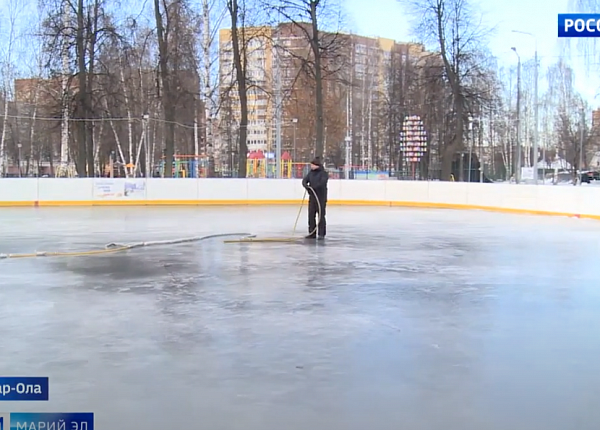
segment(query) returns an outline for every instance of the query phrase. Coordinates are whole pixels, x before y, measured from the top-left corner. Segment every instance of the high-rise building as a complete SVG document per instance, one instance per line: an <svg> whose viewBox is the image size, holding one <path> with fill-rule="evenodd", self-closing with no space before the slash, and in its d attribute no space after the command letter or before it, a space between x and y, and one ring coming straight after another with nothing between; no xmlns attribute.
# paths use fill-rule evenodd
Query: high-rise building
<svg viewBox="0 0 600 430"><path fill-rule="evenodd" d="M600 129L600 109L596 109L592 111L592 128L596 130Z"/></svg>
<svg viewBox="0 0 600 430"><path fill-rule="evenodd" d="M242 53L246 62L245 78L247 85L248 115L247 142L249 151L261 150L266 151L270 142L268 134L273 114L272 85L273 43L273 30L269 27L247 27L238 31ZM230 29L224 29L219 32L219 91L221 105L219 119L219 137L215 142L214 150L216 162L226 162L234 158L241 113L231 36Z"/></svg>
<svg viewBox="0 0 600 430"><path fill-rule="evenodd" d="M300 28L296 24L287 23L274 27L249 27L237 30L243 57L246 56L246 76L248 100L248 114L247 141L248 151L262 151L272 156L275 151L276 137L276 101L279 95L282 101L281 124L281 137L282 151L288 151L296 161L310 158L314 147L316 123L313 67L309 41L310 27ZM391 39L373 38L350 34L325 33L321 35L323 45L327 46L322 65L323 73L324 135L325 156L339 157L339 148L347 134L353 138L353 161L358 164L374 164L373 136L385 134L376 121L371 121L388 90L390 69L393 57L400 57L400 63L426 55L423 45L399 43ZM237 89L230 29L222 29L219 34L220 113L219 118L220 137L215 144L215 161L228 167L235 164L240 115L240 106Z"/></svg>

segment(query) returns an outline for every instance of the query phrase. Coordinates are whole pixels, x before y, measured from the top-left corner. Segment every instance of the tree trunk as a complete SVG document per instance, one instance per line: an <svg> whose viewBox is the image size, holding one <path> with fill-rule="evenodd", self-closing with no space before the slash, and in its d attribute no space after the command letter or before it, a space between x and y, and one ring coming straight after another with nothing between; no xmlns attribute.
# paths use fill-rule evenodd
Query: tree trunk
<svg viewBox="0 0 600 430"><path fill-rule="evenodd" d="M127 117L128 146L128 162L135 165L131 169L125 168L126 176L135 176L134 172L137 168L137 159L139 156L134 149L133 136L133 121L130 100L124 74L125 65L123 64L122 57L120 57L121 70L119 74L120 80L123 90L124 101Z"/></svg>
<svg viewBox="0 0 600 430"><path fill-rule="evenodd" d="M60 165L65 175L68 169L69 157L69 134L70 106L69 87L68 89L70 71L69 58L69 42L68 38L64 37L61 49L62 68L61 85L62 89L61 100L61 109L62 113L61 130L60 159ZM70 15L69 5L65 2L62 7L63 21L63 28L69 27ZM75 160L77 164L80 160Z"/></svg>
<svg viewBox="0 0 600 430"><path fill-rule="evenodd" d="M213 116L214 110L211 87L211 35L209 0L202 0L203 19L203 41L202 45L204 65L203 77L204 81L204 94L203 98L205 111L205 151L206 155L212 155L213 139Z"/></svg>
<svg viewBox="0 0 600 430"><path fill-rule="evenodd" d="M6 133L8 126L8 100L6 88L3 92L3 109L2 132L0 138L0 177L2 177L6 174L5 165L5 161L6 153L5 155L6 145Z"/></svg>
<svg viewBox="0 0 600 430"><path fill-rule="evenodd" d="M173 177L174 141L175 143L175 107L173 102L173 98L168 60L169 49L162 18L159 0L154 0L154 8L156 24L159 55L160 80L162 85L161 100L164 112L164 117L166 124L164 177L169 178Z"/></svg>
<svg viewBox="0 0 600 430"><path fill-rule="evenodd" d="M77 13L76 46L77 51L78 73L78 102L77 117L81 120L77 122L78 140L78 154L76 167L79 177L85 177L94 173L87 171L86 166L87 158L86 154L87 150L87 124L80 119L86 119L87 107L86 62L85 25L85 21L84 0L78 0Z"/></svg>
<svg viewBox="0 0 600 430"><path fill-rule="evenodd" d="M310 0L310 10L312 31L311 46L314 57L315 91L316 113L316 137L315 156L323 157L324 143L324 125L323 92L323 86L320 44L319 40L318 17L317 10L318 0Z"/></svg>
<svg viewBox="0 0 600 430"><path fill-rule="evenodd" d="M246 61L242 60L238 30L238 17L239 9L237 0L228 0L228 6L231 17L231 23L232 45L234 61L234 65L236 72L236 78L238 90L238 95L240 102L240 126L238 136L238 177L245 178L247 174L247 136L248 114L247 96L246 67ZM244 57L246 56L246 52L244 48Z"/></svg>
<svg viewBox="0 0 600 430"><path fill-rule="evenodd" d="M121 163L126 164L126 159L124 155L120 139L113 121L112 119L109 119L109 124L115 140L117 148L117 152L119 156ZM104 100L105 107L108 112L108 106L106 98ZM129 177L128 171L129 170L125 169L126 177Z"/></svg>
<svg viewBox="0 0 600 430"><path fill-rule="evenodd" d="M32 116L29 133L29 156L32 163L35 159L35 153L34 148L38 147L38 154L39 152L39 146L34 143L36 135L35 136L35 131L39 99L40 85L41 80L37 80L35 87L33 99L33 109ZM39 167L38 169L38 177L39 175Z"/></svg>
<svg viewBox="0 0 600 430"><path fill-rule="evenodd" d="M55 173L53 161L54 158L53 153L52 144L50 144L50 148L49 153L50 151L49 163L50 169L49 176L55 176ZM38 169L39 171L39 168Z"/></svg>
<svg viewBox="0 0 600 430"><path fill-rule="evenodd" d="M456 64L456 69L451 64L448 57L444 28L446 18L442 6L437 12L437 32L440 52L447 78L449 82L452 93L452 105L454 112L454 133L450 141L446 143L442 156L441 165L441 179L446 181L451 180L453 159L456 152L462 148L464 128L464 108L460 78L459 64Z"/></svg>
<svg viewBox="0 0 600 430"><path fill-rule="evenodd" d="M93 96L95 72L94 66L98 27L99 1L95 0L92 15L87 17L91 22L88 23L88 66L86 95L86 117L91 120L94 116L93 107ZM93 177L96 175L95 154L94 146L95 142L94 135L94 131L95 123L92 121L88 121L86 154L88 175Z"/></svg>

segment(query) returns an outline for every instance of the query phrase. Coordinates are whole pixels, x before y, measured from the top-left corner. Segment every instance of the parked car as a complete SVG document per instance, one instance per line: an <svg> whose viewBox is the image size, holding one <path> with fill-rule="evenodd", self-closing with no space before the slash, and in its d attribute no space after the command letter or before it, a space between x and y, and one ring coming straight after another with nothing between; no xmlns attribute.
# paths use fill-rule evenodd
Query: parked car
<svg viewBox="0 0 600 430"><path fill-rule="evenodd" d="M581 173L581 175L580 179L582 183L591 183L592 181L596 181L600 180L600 172L598 171L585 171Z"/></svg>

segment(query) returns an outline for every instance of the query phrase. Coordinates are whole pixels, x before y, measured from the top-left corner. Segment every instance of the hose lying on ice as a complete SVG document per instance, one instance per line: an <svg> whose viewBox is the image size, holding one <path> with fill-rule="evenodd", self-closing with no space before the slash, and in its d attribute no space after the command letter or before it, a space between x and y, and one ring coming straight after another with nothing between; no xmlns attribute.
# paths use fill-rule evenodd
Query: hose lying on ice
<svg viewBox="0 0 600 430"><path fill-rule="evenodd" d="M32 258L37 257L69 257L84 256L99 255L119 252L143 247L173 245L201 241L215 238L236 236L240 236L244 238L250 238L255 236L249 233L227 233L223 234L216 234L204 236L198 236L186 238L130 243L118 243L114 242L106 245L101 249L83 251L61 252L46 252L44 251L32 253L16 254L10 254L6 253L0 254L0 259Z"/></svg>

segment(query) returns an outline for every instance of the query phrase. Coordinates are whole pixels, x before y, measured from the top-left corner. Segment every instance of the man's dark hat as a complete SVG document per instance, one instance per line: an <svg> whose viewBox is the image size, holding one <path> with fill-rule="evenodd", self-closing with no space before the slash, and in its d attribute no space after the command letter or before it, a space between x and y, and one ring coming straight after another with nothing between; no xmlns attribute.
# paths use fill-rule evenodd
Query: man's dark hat
<svg viewBox="0 0 600 430"><path fill-rule="evenodd" d="M321 166L321 162L320 157L315 157L311 162L311 164L318 166Z"/></svg>

